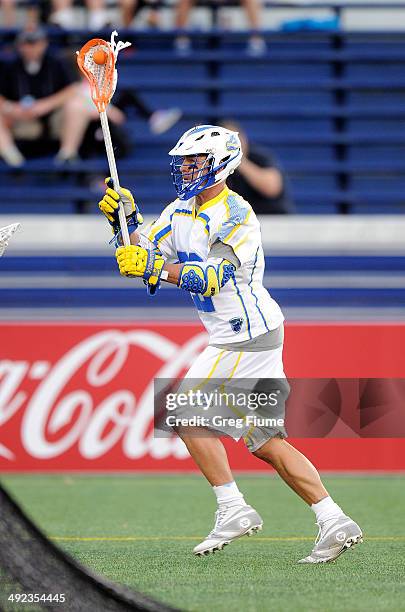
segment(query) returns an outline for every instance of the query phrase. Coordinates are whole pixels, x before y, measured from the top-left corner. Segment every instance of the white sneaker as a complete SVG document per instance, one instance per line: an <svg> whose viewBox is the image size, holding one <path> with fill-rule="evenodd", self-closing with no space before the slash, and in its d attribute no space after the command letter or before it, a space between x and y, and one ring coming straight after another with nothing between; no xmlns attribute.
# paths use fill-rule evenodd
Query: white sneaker
<svg viewBox="0 0 405 612"><path fill-rule="evenodd" d="M246 51L249 56L254 57L259 57L264 55L267 51L267 46L265 40L261 36L255 35L250 38L248 42Z"/></svg>
<svg viewBox="0 0 405 612"><path fill-rule="evenodd" d="M239 505L237 506L222 506L215 512L215 523L214 528L208 536L198 545L193 550L194 554L198 556L203 556L221 549L232 541L245 535L251 536L262 529L263 523L262 519L258 513L249 505Z"/></svg>
<svg viewBox="0 0 405 612"><path fill-rule="evenodd" d="M182 111L178 108L169 108L171 109L156 110L151 116L149 120L150 130L155 134L161 134L165 132L178 122L182 115Z"/></svg>
<svg viewBox="0 0 405 612"><path fill-rule="evenodd" d="M347 516L343 515L335 520L330 520L324 523L317 523L319 530L314 547L310 555L297 562L301 563L323 563L335 560L344 552L357 543L362 543L362 532L359 526L351 519Z"/></svg>
<svg viewBox="0 0 405 612"><path fill-rule="evenodd" d="M95 9L91 10L87 10L88 27L90 31L97 31L106 27L109 23L109 17L107 12L103 9Z"/></svg>
<svg viewBox="0 0 405 612"><path fill-rule="evenodd" d="M25 159L19 150L15 145L13 145L0 151L0 157L2 157L5 163L9 166L15 168L19 168L23 166L25 162Z"/></svg>
<svg viewBox="0 0 405 612"><path fill-rule="evenodd" d="M70 7L66 7L68 8L58 10L52 13L49 19L50 23L54 24L66 30L71 30L77 28L77 18L74 9Z"/></svg>
<svg viewBox="0 0 405 612"><path fill-rule="evenodd" d="M192 51L192 47L190 38L187 36L179 36L175 38L174 43L174 47L175 53L176 53L180 56L185 56L190 55Z"/></svg>

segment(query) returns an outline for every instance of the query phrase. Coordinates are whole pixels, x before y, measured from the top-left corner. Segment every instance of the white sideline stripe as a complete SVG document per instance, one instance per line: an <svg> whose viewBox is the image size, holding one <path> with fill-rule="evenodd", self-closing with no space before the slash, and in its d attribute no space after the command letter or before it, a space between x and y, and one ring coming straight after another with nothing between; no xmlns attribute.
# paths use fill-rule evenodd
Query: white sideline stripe
<svg viewBox="0 0 405 612"><path fill-rule="evenodd" d="M175 307L171 308L167 307L140 308L134 307L125 308L115 307L107 308L87 307L73 308L75 307L45 308L40 308L34 309L28 303L26 307L14 308L11 311L9 307L0 307L0 321L51 321L64 322L62 321L107 322L134 323L141 321L151 322L155 323L161 321L180 321L183 323L200 323L198 315L191 302L190 307Z"/></svg>
<svg viewBox="0 0 405 612"><path fill-rule="evenodd" d="M349 216L327 215L260 216L264 248L274 252L280 249L300 251L309 251L329 252L333 250L340 250L342 254L350 251L354 253L368 251L375 254L400 252L405 253L404 237L405 233L405 219L403 215L357 215ZM111 235L108 225L101 216L69 215L3 215L0 224L6 225L18 222L23 227L10 246L10 252L35 250L44 252L54 250L78 254L95 250L111 254L114 250L108 245ZM146 215L145 223L152 221L154 217Z"/></svg>
<svg viewBox="0 0 405 612"><path fill-rule="evenodd" d="M148 541L191 541L203 539L206 536L145 536L142 535L138 536L82 536L49 536L52 541L68 542L125 542ZM279 542L314 541L314 536L256 536L254 539L248 541L261 542ZM405 542L405 535L400 536L366 536L366 541L385 542ZM247 542L246 538L242 538L241 541Z"/></svg>

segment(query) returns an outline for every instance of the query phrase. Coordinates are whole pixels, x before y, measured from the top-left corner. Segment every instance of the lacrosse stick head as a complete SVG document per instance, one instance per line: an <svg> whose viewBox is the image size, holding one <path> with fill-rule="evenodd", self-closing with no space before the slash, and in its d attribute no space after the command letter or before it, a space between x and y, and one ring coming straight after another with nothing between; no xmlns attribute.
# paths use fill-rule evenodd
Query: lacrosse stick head
<svg viewBox="0 0 405 612"><path fill-rule="evenodd" d="M19 229L20 225L19 223L16 223L0 228L0 257L2 256L9 243L9 240L14 233Z"/></svg>
<svg viewBox="0 0 405 612"><path fill-rule="evenodd" d="M131 43L127 42L115 41L115 37L119 35L115 30L111 35L111 40L108 42L102 39L92 39L85 44L77 54L77 62L80 69L89 82L91 91L92 98L99 112L104 112L114 93L117 82L117 73L115 66L119 51L131 45Z"/></svg>
<svg viewBox="0 0 405 612"><path fill-rule="evenodd" d="M99 112L104 112L113 95L115 88L115 59L114 51L107 42L102 39L92 39L85 44L77 54L77 62L80 69L86 77L90 84L91 96ZM105 59L105 63L97 63L94 59L95 53L97 57L104 54Z"/></svg>

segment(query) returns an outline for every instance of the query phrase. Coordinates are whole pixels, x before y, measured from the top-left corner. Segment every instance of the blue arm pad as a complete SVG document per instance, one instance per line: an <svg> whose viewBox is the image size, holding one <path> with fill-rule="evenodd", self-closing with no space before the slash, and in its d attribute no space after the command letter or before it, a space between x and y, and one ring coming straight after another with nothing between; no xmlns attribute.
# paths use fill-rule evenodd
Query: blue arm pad
<svg viewBox="0 0 405 612"><path fill-rule="evenodd" d="M218 294L220 290L229 280L234 274L236 267L231 263L224 259L210 259L205 262L188 262L183 265L178 283L179 288L195 293L199 293L206 297L212 297Z"/></svg>

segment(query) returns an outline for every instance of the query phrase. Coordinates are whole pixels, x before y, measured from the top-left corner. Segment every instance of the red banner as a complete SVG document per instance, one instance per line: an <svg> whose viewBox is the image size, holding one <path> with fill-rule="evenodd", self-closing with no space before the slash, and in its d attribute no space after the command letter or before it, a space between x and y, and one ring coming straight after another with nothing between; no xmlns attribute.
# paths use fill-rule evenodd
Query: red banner
<svg viewBox="0 0 405 612"><path fill-rule="evenodd" d="M153 435L153 377L176 377L189 368L208 341L200 326L168 323L103 324L74 323L30 324L0 324L0 471L117 470L191 470L195 467L179 439L155 439ZM405 325L373 325L291 324L286 330L285 369L290 377L405 377L403 350L405 343ZM320 469L339 470L405 470L405 439L315 439L294 441L295 445L311 458ZM267 469L265 465L249 454L242 444L227 443L234 469Z"/></svg>

